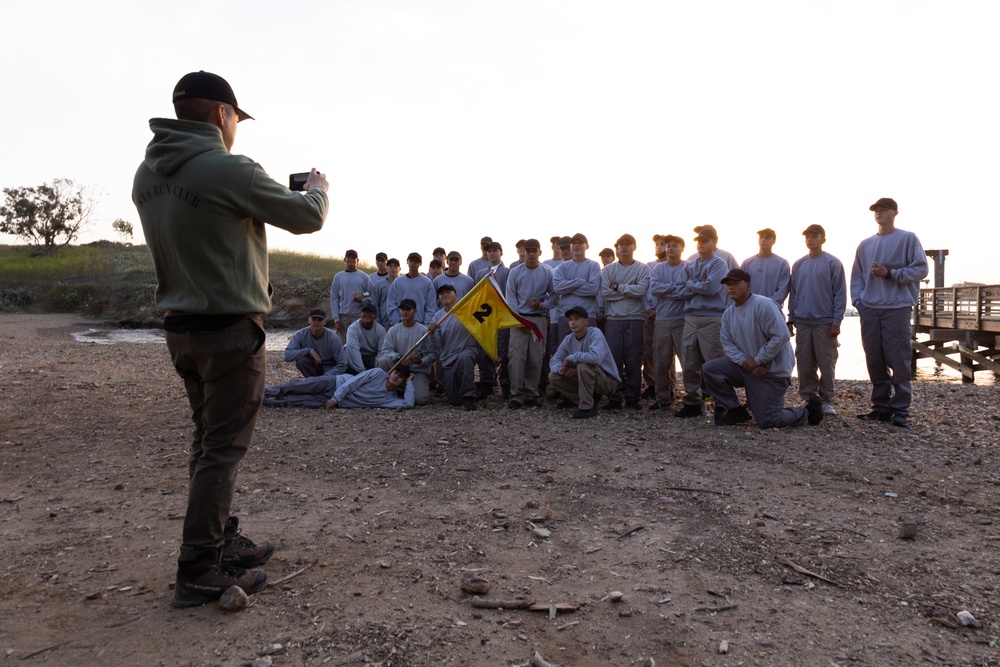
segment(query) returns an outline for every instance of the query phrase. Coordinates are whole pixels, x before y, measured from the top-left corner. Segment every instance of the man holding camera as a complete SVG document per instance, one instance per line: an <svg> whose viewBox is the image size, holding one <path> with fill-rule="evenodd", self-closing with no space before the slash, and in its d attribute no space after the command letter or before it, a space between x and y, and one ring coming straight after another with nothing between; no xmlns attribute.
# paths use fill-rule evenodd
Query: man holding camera
<svg viewBox="0 0 1000 667"><path fill-rule="evenodd" d="M270 178L259 165L247 157L231 154L239 122L252 117L238 107L232 88L222 77L202 71L184 75L173 89L173 102L177 119L153 118L149 124L154 136L135 175L132 197L137 208L157 278L156 305L167 313L164 323L167 347L176 370L184 382L195 426L188 464L189 489L172 604L178 607L196 606L220 597L229 586L238 585L251 595L264 584L267 575L259 568L274 552L271 543L256 544L239 534L238 519L229 516L239 463L250 446L264 391L266 361L263 316L271 307L265 223L299 234L320 231L328 211L326 176L312 169L301 194Z"/></svg>

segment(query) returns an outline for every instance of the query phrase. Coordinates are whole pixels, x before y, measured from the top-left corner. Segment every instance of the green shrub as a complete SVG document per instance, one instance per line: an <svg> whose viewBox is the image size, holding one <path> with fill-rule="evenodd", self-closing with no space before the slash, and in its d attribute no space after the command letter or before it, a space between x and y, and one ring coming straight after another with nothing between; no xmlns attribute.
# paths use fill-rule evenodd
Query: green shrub
<svg viewBox="0 0 1000 667"><path fill-rule="evenodd" d="M101 286L92 284L82 284L74 285L62 283L57 283L54 288L45 295L42 302L43 309L47 312L56 313L93 313L103 299L105 290Z"/></svg>
<svg viewBox="0 0 1000 667"><path fill-rule="evenodd" d="M21 312L30 308L34 302L34 295L32 291L25 287L12 286L0 288L0 312Z"/></svg>

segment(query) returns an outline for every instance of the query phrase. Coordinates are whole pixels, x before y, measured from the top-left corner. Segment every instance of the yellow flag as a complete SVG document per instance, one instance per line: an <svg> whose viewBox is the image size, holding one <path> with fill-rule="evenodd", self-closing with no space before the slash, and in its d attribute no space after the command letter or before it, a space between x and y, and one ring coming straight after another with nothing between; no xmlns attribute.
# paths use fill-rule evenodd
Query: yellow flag
<svg viewBox="0 0 1000 667"><path fill-rule="evenodd" d="M489 273L480 281L452 307L450 314L456 317L479 343L492 360L496 361L499 357L497 346L497 335L499 328L526 327L533 331L540 341L543 335L532 322L521 317L510 308L501 292L493 274Z"/></svg>

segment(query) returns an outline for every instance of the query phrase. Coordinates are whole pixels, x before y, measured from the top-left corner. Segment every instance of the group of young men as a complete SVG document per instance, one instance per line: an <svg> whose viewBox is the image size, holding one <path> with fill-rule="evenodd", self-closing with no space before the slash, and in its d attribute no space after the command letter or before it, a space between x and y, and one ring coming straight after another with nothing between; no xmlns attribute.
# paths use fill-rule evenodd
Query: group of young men
<svg viewBox="0 0 1000 667"><path fill-rule="evenodd" d="M627 233L599 253L601 263L588 258L589 242L584 234L550 238L552 256L544 260L538 239L517 242L518 260L506 267L501 244L484 236L480 254L463 273L461 253L437 248L432 255L441 270L421 274L422 258L417 252L407 256L407 274L399 275L399 261L379 252L373 275L358 269L356 251L346 251L345 268L334 277L329 298L335 336L324 325L325 312L313 310L308 326L291 337L284 358L295 362L305 378L269 388L268 405L307 404L294 396L339 391L339 384L318 384L311 376L370 374L384 384L384 405L398 406L406 391L389 377L389 370L404 370L414 388L409 406L426 404L436 383L452 405L475 411L477 402L494 395L497 382L509 409L539 407L548 385L560 407L575 407L574 419L594 417L601 397L603 410L640 409L647 398L649 410L668 410L679 396L678 418L701 417L706 397L713 397L715 424L730 425L753 420L762 428L815 424L833 414L840 328L847 306L847 277L842 262L822 249L827 238L823 226L812 224L802 231L806 254L792 264L773 252L777 234L770 227L757 231L759 252L740 263L718 246L718 233L711 224L694 227L695 252L684 258L686 241L677 235L654 235L656 259L646 264L635 260L636 240ZM881 199L871 206L880 232L860 244L851 277L851 298L861 317L863 342L873 385L872 410L858 418L908 426L910 386L909 317L928 264L916 235L894 228L898 207L892 199ZM512 309L542 332L541 340L526 328L503 329L498 336L499 361L495 363L457 319L447 316L453 305L491 273ZM802 405L785 408L783 399L796 366ZM680 367L682 394L677 386L676 367ZM745 389L745 406L735 389Z"/></svg>
<svg viewBox="0 0 1000 667"><path fill-rule="evenodd" d="M813 224L804 231L809 254L788 270L789 318L780 315L786 266L770 252L775 234L761 230L761 252L741 267L716 247L718 236L712 226L695 227L698 254L682 262L683 238L656 235L657 259L650 267L634 261L635 239L627 234L599 253L604 269L586 257L586 236L552 237L553 258L541 262L538 240L518 242L519 261L506 268L501 246L487 237L462 278L460 253L436 249L427 277L419 273L423 258L411 252L403 276L398 261L379 254L373 276L357 270L357 253L349 252L331 287L331 333L322 309L309 313L309 326L294 335L284 358L298 367L303 380L265 388L266 358L263 318L270 308L265 224L303 235L321 230L329 208L327 177L314 167L299 193L271 178L252 159L232 153L239 123L253 117L239 107L231 85L216 74L200 71L183 75L172 91L175 118L151 118L152 138L135 176L132 195L156 272L156 307L166 311L167 350L187 393L194 425L186 470L189 486L171 605L190 608L217 599L233 585L252 595L267 582L263 567L276 549L270 540L250 541L231 512L239 463L249 449L262 400L277 405L304 401L330 408L411 406L429 400L432 373L450 401L471 410L499 384L510 409L538 405L546 380L580 419L595 415L598 397L607 396L606 408L638 408L643 366L652 408L665 409L674 398L674 357L681 359L685 392L681 417L699 413L703 386L718 402L717 423L737 423L750 417L731 389L744 385L754 419L763 427L819 420L832 394L844 278L840 263L822 253L823 229ZM916 235L895 228L896 202L882 198L872 206L880 232L859 245L851 279L852 301L861 315L862 337L872 384L872 411L859 417L906 426L910 401L909 316L928 266ZM459 297L491 272L513 308L540 328L541 340L525 329L499 330L499 368L448 313ZM806 408L783 408L791 368L788 335L795 328L801 391L811 399Z"/></svg>

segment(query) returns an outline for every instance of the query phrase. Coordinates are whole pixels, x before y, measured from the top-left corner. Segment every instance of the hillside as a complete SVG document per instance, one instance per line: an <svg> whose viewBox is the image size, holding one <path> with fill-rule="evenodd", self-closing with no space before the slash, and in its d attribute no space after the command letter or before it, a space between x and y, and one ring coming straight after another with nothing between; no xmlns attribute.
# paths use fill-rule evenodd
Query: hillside
<svg viewBox="0 0 1000 667"><path fill-rule="evenodd" d="M146 246L102 241L84 245L63 247L53 255L40 254L32 246L0 244L0 313L56 313L77 314L130 326L158 326L162 321L163 313L157 311L154 304L155 280L151 259ZM272 310L267 319L269 324L283 326L300 322L309 308L326 307L329 297L329 286L334 274L345 267L342 260L282 251L269 253L270 279L274 290ZM371 267L362 266L362 270L373 271Z"/></svg>

